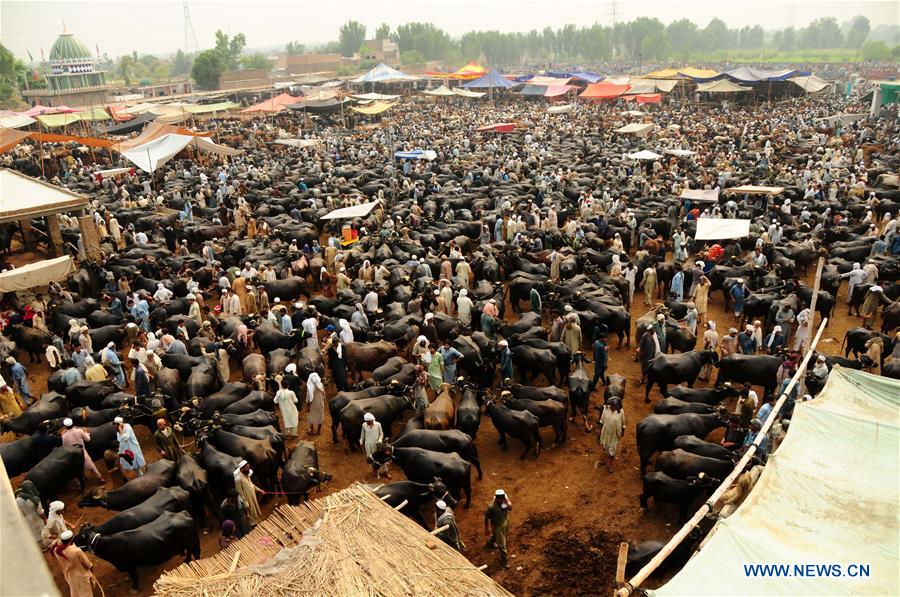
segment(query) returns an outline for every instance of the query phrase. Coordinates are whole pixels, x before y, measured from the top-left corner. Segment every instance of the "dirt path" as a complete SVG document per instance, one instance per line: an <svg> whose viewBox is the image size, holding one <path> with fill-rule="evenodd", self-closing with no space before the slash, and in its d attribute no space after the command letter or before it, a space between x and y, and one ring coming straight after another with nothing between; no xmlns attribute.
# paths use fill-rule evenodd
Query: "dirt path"
<svg viewBox="0 0 900 597"><path fill-rule="evenodd" d="M485 416L476 443L485 473L484 481L473 481L473 507L467 511L460 506L456 511L468 557L475 565L488 564L487 572L516 595L536 594L579 595L607 592L613 580L619 541L665 540L677 530L675 506L661 504L642 514L638 500L641 488L635 444L635 424L652 411L653 404L645 404L639 387L640 371L629 351L611 349L608 372L627 376L628 389L624 405L627 427L614 472L608 474L603 466L595 471L594 464L603 456L596 443L597 431L587 435L581 426L570 425L566 444L552 448L553 435L549 427L542 430L545 449L539 458L518 462L519 445L512 439L508 453L498 448L496 430ZM505 488L513 503L510 543L510 568L498 570L496 553L486 550L481 517L496 488ZM365 480L369 470L359 452L346 454L341 444L332 444L327 421L322 435L312 439L318 447L321 467L335 476L321 495L344 488L355 481ZM827 354L837 354L845 331L859 325L859 319L847 317L842 295L820 349ZM81 524L106 520L111 512L98 508L78 509L78 485L73 483L61 497L67 503L66 520ZM108 563L92 556L96 575L109 595L122 595L130 589L127 577ZM142 595L152 595L152 584L161 572L181 564L181 558L173 558L163 566L141 569ZM723 313L718 292L710 305L710 314L722 334L735 323L731 315ZM148 429L136 427L148 463L158 458ZM217 529L201 537L204 558L218 552ZM29 367L38 380L34 385L35 394L46 390L46 365ZM62 590L67 590L57 565L48 558L49 566ZM636 296L633 319L647 311ZM278 497L263 506L266 514L285 499ZM602 403L602 393L593 394L592 405ZM96 480L88 480L88 492L96 488ZM402 472L394 468L393 479L402 478ZM656 388L651 396L656 402L660 397ZM11 434L4 435L3 442L13 439ZM22 478L15 478L12 485L17 486ZM328 397L334 394L334 388L328 388Z"/></svg>

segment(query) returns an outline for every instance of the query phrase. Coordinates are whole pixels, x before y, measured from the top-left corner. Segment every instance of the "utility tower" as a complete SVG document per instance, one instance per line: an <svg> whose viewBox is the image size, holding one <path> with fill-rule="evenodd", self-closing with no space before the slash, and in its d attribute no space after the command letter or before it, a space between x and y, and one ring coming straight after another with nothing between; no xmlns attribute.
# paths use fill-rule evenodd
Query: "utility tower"
<svg viewBox="0 0 900 597"><path fill-rule="evenodd" d="M198 51L199 47L193 26L190 14L188 1L184 0L183 4L184 14L184 52L189 55Z"/></svg>

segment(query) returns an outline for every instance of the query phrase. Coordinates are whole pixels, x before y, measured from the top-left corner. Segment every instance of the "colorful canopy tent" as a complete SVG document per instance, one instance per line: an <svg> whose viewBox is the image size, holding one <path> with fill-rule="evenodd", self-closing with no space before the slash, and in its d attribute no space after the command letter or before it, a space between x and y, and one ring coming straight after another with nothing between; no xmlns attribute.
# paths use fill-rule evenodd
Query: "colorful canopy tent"
<svg viewBox="0 0 900 597"><path fill-rule="evenodd" d="M814 75L809 75L807 76L795 76L787 79L792 83L808 93L817 94L833 87L833 84Z"/></svg>
<svg viewBox="0 0 900 597"><path fill-rule="evenodd" d="M549 98L563 96L577 87L570 85L551 85L546 87L544 94L544 96Z"/></svg>
<svg viewBox="0 0 900 597"><path fill-rule="evenodd" d="M516 126L516 123L497 123L476 128L476 132L485 132L506 133L513 132Z"/></svg>
<svg viewBox="0 0 900 597"><path fill-rule="evenodd" d="M76 271L74 262L71 256L66 255L58 258L29 263L18 268L0 273L0 293L15 292L41 287L47 287L50 282L58 282L65 279L68 275Z"/></svg>
<svg viewBox="0 0 900 597"><path fill-rule="evenodd" d="M107 126L97 126L96 130L102 133L113 135L124 135L141 130L146 124L155 120L157 116L149 111L134 117L129 121Z"/></svg>
<svg viewBox="0 0 900 597"><path fill-rule="evenodd" d="M900 381L834 365L825 386L816 399L796 404L786 438L769 460L748 496L731 516L719 520L703 546L677 574L650 595L900 595L900 576L897 571L900 524L900 419ZM781 567L784 571L750 574L748 568L761 563Z"/></svg>
<svg viewBox="0 0 900 597"><path fill-rule="evenodd" d="M286 92L279 95L241 110L241 113L275 113L280 111L287 106L298 102L301 98L292 96Z"/></svg>
<svg viewBox="0 0 900 597"><path fill-rule="evenodd" d="M589 83L596 83L603 79L602 76L595 73L579 71L575 72L557 72L549 71L545 73L547 77L575 79Z"/></svg>
<svg viewBox="0 0 900 597"><path fill-rule="evenodd" d="M388 66L381 62L364 75L351 81L354 83L384 83L402 81L413 81L418 80L418 77L406 74L398 70Z"/></svg>
<svg viewBox="0 0 900 597"><path fill-rule="evenodd" d="M413 150L411 151L399 151L395 152L394 157L400 159L423 159L427 161L432 161L437 158L437 153L432 150Z"/></svg>
<svg viewBox="0 0 900 597"><path fill-rule="evenodd" d="M663 156L652 151L646 150L642 150L634 153L626 154L626 158L627 157L634 160L656 160L662 158Z"/></svg>
<svg viewBox="0 0 900 597"><path fill-rule="evenodd" d="M89 203L89 198L27 176L16 171L0 168L0 223L37 218L86 208Z"/></svg>
<svg viewBox="0 0 900 597"><path fill-rule="evenodd" d="M25 111L20 113L20 114L31 117L34 117L41 114L54 112L56 109L54 108L38 104Z"/></svg>
<svg viewBox="0 0 900 597"><path fill-rule="evenodd" d="M353 95L353 98L358 100L375 101L379 100L386 101L391 101L397 99L401 97L400 95L396 95L373 93L368 93L362 94Z"/></svg>
<svg viewBox="0 0 900 597"><path fill-rule="evenodd" d="M689 66L678 70L679 75L684 78L688 78L700 81L704 80L708 80L720 77L722 74L714 70L697 68Z"/></svg>
<svg viewBox="0 0 900 597"><path fill-rule="evenodd" d="M752 88L738 85L726 79L720 79L718 80L702 83L698 83L697 88L697 92L718 93L732 93L752 91Z"/></svg>
<svg viewBox="0 0 900 597"><path fill-rule="evenodd" d="M644 135L649 133L655 129L656 125L652 123L632 123L615 130L615 132L622 134L627 134Z"/></svg>
<svg viewBox="0 0 900 597"><path fill-rule="evenodd" d="M36 120L30 116L9 111L0 112L0 127L5 128L14 129L32 125Z"/></svg>
<svg viewBox="0 0 900 597"><path fill-rule="evenodd" d="M621 96L621 98L627 101L635 101L640 104L647 104L660 103L662 100L662 94L642 94L634 95L630 94Z"/></svg>
<svg viewBox="0 0 900 597"><path fill-rule="evenodd" d="M801 76L810 74L808 73L802 73L794 69L772 70L758 69L744 66L722 73L729 79L739 83L749 83L749 84L766 81L782 81L794 76Z"/></svg>
<svg viewBox="0 0 900 597"><path fill-rule="evenodd" d="M488 70L482 66L473 61L454 72L449 75L449 78L459 80L472 80L477 79L487 74Z"/></svg>
<svg viewBox="0 0 900 597"><path fill-rule="evenodd" d="M213 134L210 132L205 132L197 133L181 127L177 127L167 124L161 123L157 120L147 125L138 137L118 143L117 148L120 152L131 149L145 144L151 141L162 137L168 134L173 134L208 137Z"/></svg>
<svg viewBox="0 0 900 597"><path fill-rule="evenodd" d="M83 146L99 148L107 147L115 149L116 143L112 140L93 137L84 137L72 135L33 132L30 136L32 139L46 143L76 143Z"/></svg>
<svg viewBox="0 0 900 597"><path fill-rule="evenodd" d="M476 92L465 89L457 88L453 88L452 90L454 94L463 97L473 99L482 98L487 94L484 92Z"/></svg>
<svg viewBox="0 0 900 597"><path fill-rule="evenodd" d="M439 97L451 97L455 95L453 91L444 85L442 85L434 89L426 90L422 91L423 94Z"/></svg>
<svg viewBox="0 0 900 597"><path fill-rule="evenodd" d="M704 218L698 218L695 236L695 240L719 240L743 238L749 235L750 220L746 219Z"/></svg>
<svg viewBox="0 0 900 597"><path fill-rule="evenodd" d="M681 199L686 199L699 202L717 202L719 198L719 188L709 190L695 189L683 189L680 196Z"/></svg>
<svg viewBox="0 0 900 597"><path fill-rule="evenodd" d="M357 205L336 209L321 217L320 220L348 219L367 216L374 209L379 205L379 201L373 201Z"/></svg>
<svg viewBox="0 0 900 597"><path fill-rule="evenodd" d="M563 114L572 112L575 108L575 104L565 104L563 105L551 106L547 108L547 113L552 114Z"/></svg>
<svg viewBox="0 0 900 597"><path fill-rule="evenodd" d="M187 105L183 108L186 113L196 115L227 111L240 107L238 103L230 101L221 102L212 104L207 104Z"/></svg>
<svg viewBox="0 0 900 597"><path fill-rule="evenodd" d="M151 173L169 161L190 144L194 144L195 148L223 155L236 155L244 152L217 144L205 137L175 134L168 134L147 143L121 152L124 157L146 172Z"/></svg>
<svg viewBox="0 0 900 597"><path fill-rule="evenodd" d="M46 128L56 128L63 127L80 122L82 120L79 114L75 113L61 113L59 114L41 114L36 117L39 122Z"/></svg>
<svg viewBox="0 0 900 597"><path fill-rule="evenodd" d="M597 83L589 84L583 92L578 97L588 99L612 99L621 95L630 90L630 85L618 85L605 81Z"/></svg>
<svg viewBox="0 0 900 597"><path fill-rule="evenodd" d="M643 78L652 79L675 79L679 78L679 73L677 69L672 68L668 68L650 72L644 75L643 74Z"/></svg>
<svg viewBox="0 0 900 597"><path fill-rule="evenodd" d="M385 102L377 101L365 106L351 106L350 109L356 112L366 115L375 115L383 113L394 106L396 104L390 104Z"/></svg>
<svg viewBox="0 0 900 597"><path fill-rule="evenodd" d="M31 136L31 133L27 131L20 131L9 128L0 128L0 153L3 153L15 147L20 143Z"/></svg>
<svg viewBox="0 0 900 597"><path fill-rule="evenodd" d="M107 110L112 119L117 122L123 122L128 121L134 118L134 115L127 112L124 106L120 106L108 105Z"/></svg>
<svg viewBox="0 0 900 597"><path fill-rule="evenodd" d="M514 86L512 82L503 77L497 70L492 70L480 77L463 85L464 89L507 89Z"/></svg>
<svg viewBox="0 0 900 597"><path fill-rule="evenodd" d="M534 76L527 80L527 83L533 85L542 85L546 86L557 85L563 85L568 84L570 77L535 76Z"/></svg>

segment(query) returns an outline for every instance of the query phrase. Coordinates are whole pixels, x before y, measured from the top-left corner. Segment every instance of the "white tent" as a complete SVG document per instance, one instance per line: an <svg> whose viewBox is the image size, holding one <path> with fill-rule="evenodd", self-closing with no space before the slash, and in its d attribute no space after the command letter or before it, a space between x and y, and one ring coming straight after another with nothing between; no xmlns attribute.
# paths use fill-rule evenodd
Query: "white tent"
<svg viewBox="0 0 900 597"><path fill-rule="evenodd" d="M768 195L773 196L781 194L785 191L784 187L777 187L753 185L743 185L741 186L728 188L724 192L727 194L743 194Z"/></svg>
<svg viewBox="0 0 900 597"><path fill-rule="evenodd" d="M89 198L48 183L37 180L15 171L7 169L0 169L0 223L10 222L79 210L88 206Z"/></svg>
<svg viewBox="0 0 900 597"><path fill-rule="evenodd" d="M565 105L551 106L546 109L549 114L562 114L572 112L575 108L574 104L563 104Z"/></svg>
<svg viewBox="0 0 900 597"><path fill-rule="evenodd" d="M422 93L433 96L444 97L451 97L455 95L453 91L446 86L442 85L434 89L429 89L422 91Z"/></svg>
<svg viewBox="0 0 900 597"><path fill-rule="evenodd" d="M626 154L626 157L636 160L654 160L662 158L663 156L654 152L647 150L642 150L635 153Z"/></svg>
<svg viewBox="0 0 900 597"><path fill-rule="evenodd" d="M383 94L375 93L367 93L361 94L353 95L353 98L360 100L371 101L377 100L388 101L400 98L400 95Z"/></svg>
<svg viewBox="0 0 900 597"><path fill-rule="evenodd" d="M349 219L366 216L379 205L379 201L373 201L357 205L336 209L321 217L320 220Z"/></svg>
<svg viewBox="0 0 900 597"><path fill-rule="evenodd" d="M317 147L322 143L322 139L303 139L290 138L286 139L280 139L273 142L277 144L302 148Z"/></svg>
<svg viewBox="0 0 900 597"><path fill-rule="evenodd" d="M75 270L74 262L71 256L64 256L58 258L34 262L15 269L0 273L0 293L21 291L39 287L45 287L52 281L57 282L64 279Z"/></svg>
<svg viewBox="0 0 900 597"><path fill-rule="evenodd" d="M710 190L694 189L683 189L679 198L685 199L689 199L693 201L704 202L716 202L719 198L719 187Z"/></svg>
<svg viewBox="0 0 900 597"><path fill-rule="evenodd" d="M196 148L222 155L236 155L244 152L217 144L205 137L197 137L188 135L168 134L144 144L122 152L124 157L146 172L151 173L170 160L189 145L194 143Z"/></svg>
<svg viewBox="0 0 900 597"><path fill-rule="evenodd" d="M621 112L622 115L629 116L633 116L637 117L646 115L646 113L638 110L629 110Z"/></svg>
<svg viewBox="0 0 900 597"><path fill-rule="evenodd" d="M674 155L678 157L689 157L697 154L696 152L688 150L678 149L667 149L663 152L670 155Z"/></svg>
<svg viewBox="0 0 900 597"><path fill-rule="evenodd" d="M668 582L651 595L900 595L898 564L900 557L900 414L900 381L834 366L824 389L815 400L796 405L786 439L771 457L750 494L730 517L720 520L702 549ZM782 572L765 574L752 565L783 565ZM831 566L827 574L815 566Z"/></svg>
<svg viewBox="0 0 900 597"><path fill-rule="evenodd" d="M3 111L0 115L0 127L5 128L10 128L14 129L19 128L33 124L36 120L27 115L8 111Z"/></svg>
<svg viewBox="0 0 900 597"><path fill-rule="evenodd" d="M485 96L487 92L477 92L466 89L458 88L452 88L453 93L459 96L469 98L480 98Z"/></svg>
<svg viewBox="0 0 900 597"><path fill-rule="evenodd" d="M733 239L745 237L749 235L750 220L745 219L698 218L695 236L695 240L716 240Z"/></svg>
<svg viewBox="0 0 900 597"><path fill-rule="evenodd" d="M122 174L127 173L131 171L131 167L126 167L122 168L115 168L104 170L98 171L94 174L101 176L105 178L112 177Z"/></svg>
<svg viewBox="0 0 900 597"><path fill-rule="evenodd" d="M656 125L652 123L632 123L615 130L615 132L623 134L630 134L643 135L652 131Z"/></svg>

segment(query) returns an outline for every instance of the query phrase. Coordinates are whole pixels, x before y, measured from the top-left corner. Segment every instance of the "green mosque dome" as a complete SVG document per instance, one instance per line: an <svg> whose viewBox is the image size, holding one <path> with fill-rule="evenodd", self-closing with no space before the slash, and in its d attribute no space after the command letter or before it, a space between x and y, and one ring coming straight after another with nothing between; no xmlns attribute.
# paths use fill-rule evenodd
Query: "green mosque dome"
<svg viewBox="0 0 900 597"><path fill-rule="evenodd" d="M73 34L65 32L59 36L52 46L49 56L49 61L80 61L84 60L89 61L93 58L87 47L77 39Z"/></svg>

